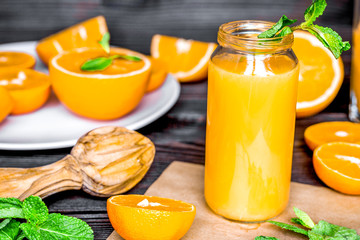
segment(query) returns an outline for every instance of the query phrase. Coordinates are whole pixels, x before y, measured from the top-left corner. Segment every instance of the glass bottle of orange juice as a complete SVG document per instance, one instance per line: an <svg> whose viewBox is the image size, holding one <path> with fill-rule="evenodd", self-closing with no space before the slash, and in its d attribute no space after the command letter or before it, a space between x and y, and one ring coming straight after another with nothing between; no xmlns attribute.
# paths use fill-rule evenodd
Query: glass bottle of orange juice
<svg viewBox="0 0 360 240"><path fill-rule="evenodd" d="M266 220L276 216L283 211L288 202L291 173L297 91L297 84L299 73L298 61L291 48L293 41L293 35L268 39L258 39L257 35L271 27L274 23L261 21L236 21L220 25L218 36L219 47L214 52L209 63L208 84L208 103L207 116L205 168L205 196L207 204L216 213L228 219L246 222L257 222Z"/></svg>

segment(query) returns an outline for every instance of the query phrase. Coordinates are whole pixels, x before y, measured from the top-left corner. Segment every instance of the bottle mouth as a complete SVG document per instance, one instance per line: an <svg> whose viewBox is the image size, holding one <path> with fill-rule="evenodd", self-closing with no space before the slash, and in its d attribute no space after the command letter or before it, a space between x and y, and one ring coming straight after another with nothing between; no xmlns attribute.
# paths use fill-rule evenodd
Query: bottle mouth
<svg viewBox="0 0 360 240"><path fill-rule="evenodd" d="M238 50L249 52L255 52L259 53L264 52L271 52L285 50L291 48L294 38L292 33L285 36L272 38L257 38L257 35L267 30L272 27L275 23L274 22L251 20L242 20L230 22L223 24L219 27L218 37L218 41L221 46Z"/></svg>

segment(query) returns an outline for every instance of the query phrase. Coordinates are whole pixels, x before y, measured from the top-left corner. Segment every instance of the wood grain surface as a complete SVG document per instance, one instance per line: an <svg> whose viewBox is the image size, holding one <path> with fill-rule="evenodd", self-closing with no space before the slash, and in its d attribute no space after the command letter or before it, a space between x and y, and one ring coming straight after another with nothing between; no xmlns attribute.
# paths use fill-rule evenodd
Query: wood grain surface
<svg viewBox="0 0 360 240"><path fill-rule="evenodd" d="M216 41L217 28L222 23L233 20L248 19L270 20L275 21L283 14L302 20L304 11L311 1L289 0L127 0L92 0L88 1L74 0L47 1L43 0L0 0L0 43L39 39L82 20L101 14L106 17L112 37L112 44L130 48L148 54L152 34L159 33L206 41ZM129 192L142 194L173 160L204 164L204 156L206 116L206 102L207 84L206 80L201 82L189 84L182 84L180 99L172 109L158 120L138 131L152 140L156 147L156 154L153 164L143 180ZM349 100L350 50L343 55L345 67L345 78L344 83L338 95L331 105L321 113L313 117L297 120L296 127L292 176L292 181L316 185L324 185L314 174L311 161L311 151L304 145L303 134L306 127L317 122L339 120L347 120L347 111ZM81 191L69 191L53 195L45 199L51 212L58 212L83 219L88 222L95 232L95 239L105 239L112 231L106 212L106 199L91 196ZM70 153L71 147L62 149L37 151L0 151L0 167L36 167L55 162ZM328 7L324 16L320 18L318 24L332 27L342 35L344 40L351 40L351 31L353 0L328 0Z"/></svg>

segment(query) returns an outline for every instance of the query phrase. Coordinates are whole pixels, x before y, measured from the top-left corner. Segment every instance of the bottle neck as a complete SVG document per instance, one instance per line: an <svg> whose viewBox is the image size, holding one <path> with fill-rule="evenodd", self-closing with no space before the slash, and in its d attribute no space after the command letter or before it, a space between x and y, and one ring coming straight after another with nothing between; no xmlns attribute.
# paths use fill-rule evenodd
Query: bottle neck
<svg viewBox="0 0 360 240"><path fill-rule="evenodd" d="M266 30L270 28L275 23L264 21L247 20L243 21L237 21L226 23L220 26L218 34L218 43L223 47L232 49L238 51L245 52L249 54L266 54L283 51L290 49L293 43L293 34L289 34L285 36L281 37L269 38L257 38L257 35Z"/></svg>

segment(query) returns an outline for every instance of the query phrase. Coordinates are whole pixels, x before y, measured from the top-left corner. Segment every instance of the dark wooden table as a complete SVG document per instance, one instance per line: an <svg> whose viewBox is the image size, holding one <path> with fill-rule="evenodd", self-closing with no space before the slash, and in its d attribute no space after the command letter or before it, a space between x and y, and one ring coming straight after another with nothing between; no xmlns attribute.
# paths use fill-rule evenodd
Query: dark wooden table
<svg viewBox="0 0 360 240"><path fill-rule="evenodd" d="M217 26L231 20L246 19L276 20L283 14L302 20L303 11L311 1L279 0L274 1L260 0L253 1L241 0L192 0L156 0L129 0L113 1L109 0L75 1L0 0L0 43L30 40L36 40L65 27L90 17L102 14L106 17L112 37L113 44L148 53L151 36L156 33L165 34L207 41L216 41ZM158 120L138 131L148 137L155 143L157 151L153 165L143 180L128 193L143 194L173 160L204 164L205 133L206 121L206 100L207 80L190 84L182 84L180 99L172 109ZM351 52L344 53L345 75L344 83L337 97L329 107L316 116L297 120L292 173L292 181L316 185L323 185L314 172L311 161L312 153L306 146L303 139L304 128L312 124L324 121L347 120L347 111L349 99L349 83ZM93 197L81 191L69 191L53 195L45 199L51 212L58 212L83 219L88 222L95 232L95 239L106 239L112 230L106 211L106 199ZM69 153L71 148L39 151L0 151L0 167L35 167L55 162ZM319 24L331 26L343 36L344 40L351 40L351 28L353 4L352 0L329 0L326 14L319 19Z"/></svg>

